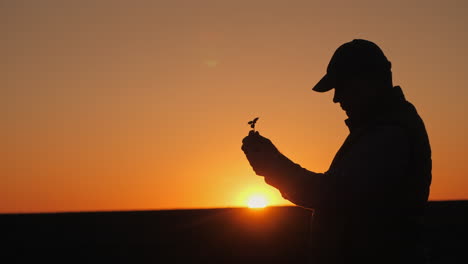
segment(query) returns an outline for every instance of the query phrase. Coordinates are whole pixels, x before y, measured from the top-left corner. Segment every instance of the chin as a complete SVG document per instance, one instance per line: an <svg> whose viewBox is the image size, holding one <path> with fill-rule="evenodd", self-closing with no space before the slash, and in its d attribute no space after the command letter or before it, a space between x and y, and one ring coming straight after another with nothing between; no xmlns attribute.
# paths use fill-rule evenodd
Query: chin
<svg viewBox="0 0 468 264"><path fill-rule="evenodd" d="M351 111L347 110L348 111L345 111L347 116L350 118L352 118L356 117L356 112Z"/></svg>

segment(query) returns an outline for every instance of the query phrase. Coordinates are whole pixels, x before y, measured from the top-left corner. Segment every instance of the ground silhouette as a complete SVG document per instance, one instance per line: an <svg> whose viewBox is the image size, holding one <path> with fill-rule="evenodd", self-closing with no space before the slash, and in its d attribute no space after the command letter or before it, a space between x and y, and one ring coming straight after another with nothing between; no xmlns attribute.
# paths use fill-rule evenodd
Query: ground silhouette
<svg viewBox="0 0 468 264"><path fill-rule="evenodd" d="M12 257L18 263L46 261L93 262L101 261L123 263L257 263L304 263L306 255L305 245L307 244L310 212L300 207L272 207L263 209L233 208L221 209L179 210L111 212L96 212L45 214L16 214L0 215L2 237L6 245L3 246L3 258ZM424 227L424 243L427 247L431 263L468 263L466 239L468 235L468 201L452 201L448 202L429 202Z"/></svg>

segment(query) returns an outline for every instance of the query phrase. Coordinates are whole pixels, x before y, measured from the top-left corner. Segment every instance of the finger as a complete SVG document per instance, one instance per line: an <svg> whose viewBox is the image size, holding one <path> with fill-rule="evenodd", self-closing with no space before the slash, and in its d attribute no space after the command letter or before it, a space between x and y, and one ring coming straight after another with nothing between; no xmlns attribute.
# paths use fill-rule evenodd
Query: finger
<svg viewBox="0 0 468 264"><path fill-rule="evenodd" d="M249 135L243 138L242 142L245 143L258 141L254 134L249 134Z"/></svg>
<svg viewBox="0 0 468 264"><path fill-rule="evenodd" d="M242 144L247 148L260 148L262 143L260 140L251 136L247 136L249 137L244 138Z"/></svg>
<svg viewBox="0 0 468 264"><path fill-rule="evenodd" d="M259 152L260 148L261 149L258 144L254 143L245 143L241 146L241 150L245 152L245 153L250 152L248 153L253 152Z"/></svg>
<svg viewBox="0 0 468 264"><path fill-rule="evenodd" d="M250 137L248 140L253 139L251 140L256 140L254 141L261 143L259 142L264 143L271 143L271 142L268 138L261 136L258 132L258 130L256 133L251 136Z"/></svg>
<svg viewBox="0 0 468 264"><path fill-rule="evenodd" d="M244 144L241 146L241 150L245 153L247 153L247 149L245 145Z"/></svg>
<svg viewBox="0 0 468 264"><path fill-rule="evenodd" d="M265 143L269 143L271 142L270 139L267 138L260 135L256 135L256 139L260 142Z"/></svg>
<svg viewBox="0 0 468 264"><path fill-rule="evenodd" d="M249 134L249 136L251 136L256 138L263 137L258 133L260 132L256 131L251 130Z"/></svg>

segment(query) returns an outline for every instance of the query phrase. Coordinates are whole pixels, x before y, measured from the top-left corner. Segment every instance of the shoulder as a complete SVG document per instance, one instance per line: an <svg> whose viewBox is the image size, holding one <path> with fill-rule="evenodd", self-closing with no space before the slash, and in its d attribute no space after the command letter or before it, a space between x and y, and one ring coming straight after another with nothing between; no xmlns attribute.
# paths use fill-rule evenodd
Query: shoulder
<svg viewBox="0 0 468 264"><path fill-rule="evenodd" d="M385 125L380 125L373 127L368 130L366 134L369 138L382 139L406 139L408 138L408 134L407 129L401 126L391 124L387 124Z"/></svg>
<svg viewBox="0 0 468 264"><path fill-rule="evenodd" d="M407 129L396 125L381 125L370 128L365 132L360 141L361 150L370 154L378 152L395 153L406 153L409 149L409 138Z"/></svg>

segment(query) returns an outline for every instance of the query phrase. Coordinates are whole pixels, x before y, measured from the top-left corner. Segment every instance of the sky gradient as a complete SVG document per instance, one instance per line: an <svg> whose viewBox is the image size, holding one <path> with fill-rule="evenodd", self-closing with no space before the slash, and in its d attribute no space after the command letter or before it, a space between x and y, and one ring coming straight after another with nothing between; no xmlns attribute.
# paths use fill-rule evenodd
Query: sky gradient
<svg viewBox="0 0 468 264"><path fill-rule="evenodd" d="M339 106L332 103L333 92L321 94L310 89L324 74L330 58L337 47L355 38L368 39L378 44L392 63L394 84L402 87L407 99L415 105L426 125L433 152L433 178L430 200L468 199L468 122L466 103L468 99L468 22L466 1L375 1L263 1L141 1L0 1L2 68L0 78L1 89L0 212L37 212L156 209L246 206L247 195L266 192L272 205L289 205L275 189L266 185L262 178L254 174L240 148L242 139L250 131L247 121L259 116L257 127L261 134L271 139L281 152L304 167L316 172L324 172L347 135L346 116Z"/></svg>

